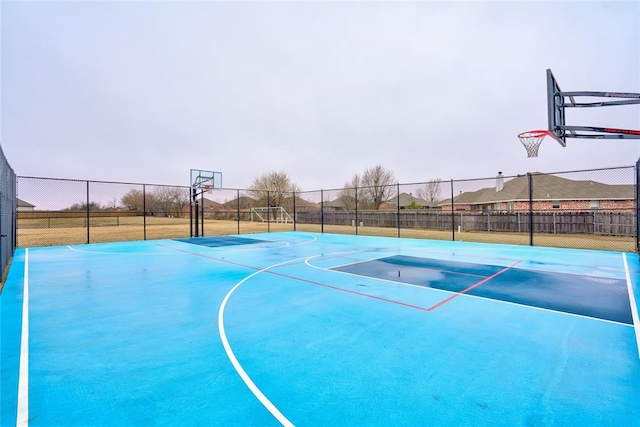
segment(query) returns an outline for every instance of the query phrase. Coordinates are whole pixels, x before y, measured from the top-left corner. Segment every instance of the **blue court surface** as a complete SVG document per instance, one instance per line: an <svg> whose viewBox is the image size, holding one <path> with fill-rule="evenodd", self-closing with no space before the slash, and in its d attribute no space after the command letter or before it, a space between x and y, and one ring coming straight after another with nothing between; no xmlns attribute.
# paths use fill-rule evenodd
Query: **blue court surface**
<svg viewBox="0 0 640 427"><path fill-rule="evenodd" d="M192 425L257 426L295 425L304 426L489 426L640 426L640 326L636 296L640 295L639 255L628 253L293 232L201 238L17 249L0 300L1 316L2 426Z"/></svg>

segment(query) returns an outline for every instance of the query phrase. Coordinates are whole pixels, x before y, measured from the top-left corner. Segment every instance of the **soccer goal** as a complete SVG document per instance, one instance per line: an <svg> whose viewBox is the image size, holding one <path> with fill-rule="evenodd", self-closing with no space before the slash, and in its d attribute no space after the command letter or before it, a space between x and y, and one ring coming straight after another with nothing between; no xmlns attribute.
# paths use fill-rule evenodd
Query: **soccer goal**
<svg viewBox="0 0 640 427"><path fill-rule="evenodd" d="M283 207L254 207L250 209L251 217L251 221L262 222L266 222L285 223L293 223L293 219L286 211Z"/></svg>

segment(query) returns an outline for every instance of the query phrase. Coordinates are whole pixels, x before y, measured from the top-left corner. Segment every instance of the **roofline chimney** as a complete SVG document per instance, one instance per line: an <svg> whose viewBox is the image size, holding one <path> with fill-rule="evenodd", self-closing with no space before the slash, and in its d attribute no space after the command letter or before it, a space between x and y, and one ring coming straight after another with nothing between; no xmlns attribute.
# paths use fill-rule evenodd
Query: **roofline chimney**
<svg viewBox="0 0 640 427"><path fill-rule="evenodd" d="M498 172L498 176L496 178L496 192L499 192L503 190L504 186L504 178L502 174L502 172Z"/></svg>

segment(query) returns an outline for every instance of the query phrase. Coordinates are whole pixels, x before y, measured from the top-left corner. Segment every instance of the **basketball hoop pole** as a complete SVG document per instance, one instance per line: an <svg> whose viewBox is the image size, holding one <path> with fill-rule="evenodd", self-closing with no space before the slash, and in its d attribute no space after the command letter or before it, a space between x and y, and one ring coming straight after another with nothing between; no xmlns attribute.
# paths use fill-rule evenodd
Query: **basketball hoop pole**
<svg viewBox="0 0 640 427"><path fill-rule="evenodd" d="M195 237L199 237L199 205L197 196L198 196L196 188L192 188L192 196L195 219Z"/></svg>

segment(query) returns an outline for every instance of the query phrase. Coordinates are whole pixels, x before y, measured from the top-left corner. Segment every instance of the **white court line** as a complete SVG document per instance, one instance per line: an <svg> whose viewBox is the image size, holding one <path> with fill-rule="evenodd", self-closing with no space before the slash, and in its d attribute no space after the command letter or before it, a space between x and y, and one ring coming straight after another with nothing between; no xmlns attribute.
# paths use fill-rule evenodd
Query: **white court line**
<svg viewBox="0 0 640 427"><path fill-rule="evenodd" d="M75 248L70 245L65 246L70 250L77 252L104 255L136 255L134 256L143 255L171 255L175 256L175 252L138 252L134 251L118 252L110 252L86 250ZM296 244L291 244L286 241L284 245L273 247L240 248L232 249L227 248L220 251L229 252L235 252L256 250L275 249L281 248L289 246L290 247L299 246L312 243L318 239L314 236L304 235L312 238L311 240ZM265 240L266 242L273 243L281 243L281 241L273 240ZM222 247L215 248L211 247L206 247L210 249L217 249ZM185 242L180 242L178 243L189 244ZM177 241L173 239L165 239L168 240Z"/></svg>
<svg viewBox="0 0 640 427"><path fill-rule="evenodd" d="M640 358L640 320L637 307L637 301L634 296L630 275L627 261L626 254L622 253L627 285L629 295L629 299L631 307L632 315L634 326L639 358Z"/></svg>
<svg viewBox="0 0 640 427"><path fill-rule="evenodd" d="M97 251L78 249L68 245L66 247L71 250L76 252L92 254L105 255L130 255L134 256L143 255L175 255L175 252L139 252L135 251L115 252L107 252Z"/></svg>
<svg viewBox="0 0 640 427"><path fill-rule="evenodd" d="M274 417L284 426L294 426L261 391L251 379L239 362L230 346L224 327L224 312L227 303L230 297L236 289L250 278L270 269L283 265L301 260L302 258L286 261L263 268L249 275L236 284L227 294L220 305L218 317L219 334L226 353L233 366L241 378L253 394Z"/></svg>
<svg viewBox="0 0 640 427"><path fill-rule="evenodd" d="M25 257L23 295L22 322L21 343L19 367L18 395L17 410L17 418L16 425L21 427L28 425L29 416L28 407L28 395L29 355L29 309L28 264L28 247L25 251Z"/></svg>

